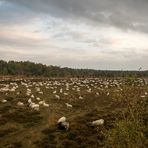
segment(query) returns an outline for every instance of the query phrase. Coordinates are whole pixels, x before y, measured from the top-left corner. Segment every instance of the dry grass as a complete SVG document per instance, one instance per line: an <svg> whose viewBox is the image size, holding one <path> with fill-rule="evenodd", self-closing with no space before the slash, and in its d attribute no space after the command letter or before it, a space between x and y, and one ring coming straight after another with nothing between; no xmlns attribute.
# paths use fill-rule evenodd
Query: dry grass
<svg viewBox="0 0 148 148"><path fill-rule="evenodd" d="M5 148L9 147L14 148L25 147L34 148L38 147L49 148L68 148L66 147L75 148L87 148L91 147L95 148L102 147L139 147L148 147L148 113L147 109L148 99L148 95L141 97L145 92L148 92L148 86L142 83L142 85L135 79L130 79L126 80L122 79L116 80L121 84L119 88L109 84L109 88L105 88L106 79L112 81L112 79L105 78L95 84L97 80L93 79L87 84L94 90L90 93L87 92L85 86L81 86L80 92L73 91L70 86L68 97L62 94L60 100L55 99L52 89L46 89L44 85L40 87L44 95L38 94L35 90L34 84L29 87L34 95L43 99L49 104L49 108L40 107L40 112L31 110L27 104L28 97L26 95L26 89L20 82L15 80L19 87L15 92L7 92L9 93L0 92L0 100L5 99L9 102L5 103L0 103L0 147ZM56 123L61 116L66 116L70 124L70 128L69 131L62 131L58 129ZM62 87L65 92L65 83L72 81L68 79L57 79L55 80L50 80L52 84L56 81L61 83L61 85L57 85L57 93ZM89 122L102 118L106 121L103 126L95 127L90 127ZM46 84L47 79L39 79L37 80L30 80L26 83L31 84L41 82ZM19 107L16 105L18 101L22 101L25 105L23 107ZM74 108L67 108L65 105L66 102L72 104ZM2 84L10 84L13 80L0 82ZM90 84L100 87L101 83L103 89L97 89ZM72 84L75 85L81 85L83 80L77 81L81 84ZM81 95L85 99L77 99ZM16 92L21 92L18 96ZM97 97L96 92L100 92ZM35 102L38 102L34 99L31 99Z"/></svg>

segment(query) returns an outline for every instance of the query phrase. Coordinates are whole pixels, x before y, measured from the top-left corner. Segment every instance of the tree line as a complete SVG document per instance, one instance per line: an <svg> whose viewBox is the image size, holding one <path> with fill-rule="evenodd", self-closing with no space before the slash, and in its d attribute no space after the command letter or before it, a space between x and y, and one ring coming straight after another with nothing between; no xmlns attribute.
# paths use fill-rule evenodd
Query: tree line
<svg viewBox="0 0 148 148"><path fill-rule="evenodd" d="M148 75L148 71L120 71L106 70L102 70L84 69L76 69L68 68L66 67L62 68L58 66L54 66L50 65L51 66L44 65L40 63L36 63L28 61L11 61L5 62L7 61L0 60L0 75L15 75L30 76L34 76L53 77L98 77L102 76L109 77L119 77L132 76L147 77Z"/></svg>

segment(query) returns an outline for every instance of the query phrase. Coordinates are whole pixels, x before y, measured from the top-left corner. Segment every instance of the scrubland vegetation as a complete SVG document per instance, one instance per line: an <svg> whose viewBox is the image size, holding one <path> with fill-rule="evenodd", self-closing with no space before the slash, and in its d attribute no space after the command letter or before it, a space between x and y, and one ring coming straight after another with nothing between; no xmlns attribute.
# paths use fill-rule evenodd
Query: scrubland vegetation
<svg viewBox="0 0 148 148"><path fill-rule="evenodd" d="M5 148L17 148L21 147L26 148L26 147L33 148L57 148L77 148L82 147L86 148L111 147L132 148L139 147L143 148L148 146L148 86L146 78L104 78L60 78L53 79L41 78L32 79L34 78L1 78L0 83L0 147ZM58 119L63 116L65 116L70 126L68 131L58 129L57 124ZM103 118L104 122L104 125L90 126L90 122Z"/></svg>
<svg viewBox="0 0 148 148"><path fill-rule="evenodd" d="M53 77L58 77L56 78L63 77L70 77L68 78L75 77L80 77L78 78L87 77L109 77L128 77L126 76L135 77L135 76L142 77L148 77L148 71L141 71L141 68L137 69L137 71L124 71L120 70L116 71L106 70L102 70L84 69L74 69L65 67L63 68L56 66L51 65L49 66L38 63L34 63L29 61L22 62L24 61L19 62L15 61L11 61L7 62L2 60L0 60L0 75L8 75L17 76L15 75L24 76L31 76Z"/></svg>

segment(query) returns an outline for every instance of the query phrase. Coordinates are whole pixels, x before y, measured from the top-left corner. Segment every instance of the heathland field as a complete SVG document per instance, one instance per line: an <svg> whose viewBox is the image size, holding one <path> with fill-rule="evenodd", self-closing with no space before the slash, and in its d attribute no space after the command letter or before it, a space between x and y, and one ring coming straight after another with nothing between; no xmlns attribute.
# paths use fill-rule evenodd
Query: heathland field
<svg viewBox="0 0 148 148"><path fill-rule="evenodd" d="M139 148L148 147L148 86L147 79L141 78L82 78L84 79L76 78L67 79L65 78L60 79L34 78L14 78L1 78L0 83L0 147L3 148L67 148L89 148L108 147ZM69 124L69 129L67 130L58 129L57 122L62 116L66 117L66 120ZM92 122L103 118L104 123L100 125L92 125Z"/></svg>

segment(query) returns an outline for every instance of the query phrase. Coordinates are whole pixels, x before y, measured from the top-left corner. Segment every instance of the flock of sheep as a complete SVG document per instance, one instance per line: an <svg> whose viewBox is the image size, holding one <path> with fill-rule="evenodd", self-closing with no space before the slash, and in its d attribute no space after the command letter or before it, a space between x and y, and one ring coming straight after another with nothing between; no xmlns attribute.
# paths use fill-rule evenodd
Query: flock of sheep
<svg viewBox="0 0 148 148"><path fill-rule="evenodd" d="M22 106L26 105L31 109L39 112L41 107L49 108L50 106L47 99L46 100L43 98L44 94L47 91L51 91L52 97L53 99L58 100L62 99L63 98L69 98L67 102L64 102L66 108L73 108L73 106L70 101L71 99L80 100L85 100L85 96L83 96L84 91L85 93L86 94L95 93L96 96L99 96L102 91L106 93L107 96L111 95L109 94L111 93L107 90L110 88L116 88L116 91L122 91L122 87L126 82L121 79L108 79L96 78L88 79L90 78L84 79L80 79L74 78L72 79L62 79L58 80L54 79L50 80L50 79L42 81L35 81L27 79L19 79L6 84L4 80L1 80L0 85L0 93L6 94L4 95L6 96L10 94L10 93L14 93L18 96L22 94L21 93L25 93L23 92L21 91L20 87L24 89L25 92L26 100L19 101L15 104L19 107L24 107ZM63 116L58 120L57 124L60 129L63 129L68 130L69 128L69 122L65 119L67 118ZM147 84L146 80L141 79L137 79L132 85L143 86ZM105 124L104 123L104 119L98 119L96 120L91 122L92 127L93 126L97 126ZM9 101L6 99L0 98L0 101L3 105L3 103L7 103ZM140 97L145 97L148 93L146 92ZM77 94L77 96L73 95L72 97L71 93L76 94ZM44 90L42 89L44 86Z"/></svg>

